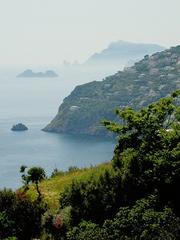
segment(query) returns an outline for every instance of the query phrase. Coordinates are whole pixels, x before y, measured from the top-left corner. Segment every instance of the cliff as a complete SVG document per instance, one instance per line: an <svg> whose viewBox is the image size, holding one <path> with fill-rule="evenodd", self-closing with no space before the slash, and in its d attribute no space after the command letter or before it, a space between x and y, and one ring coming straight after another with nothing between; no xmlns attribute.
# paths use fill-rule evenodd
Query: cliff
<svg viewBox="0 0 180 240"><path fill-rule="evenodd" d="M180 88L180 45L161 52L156 53L151 56L146 55L142 60L136 63L131 67L118 72L115 74L106 78L102 81L95 81L79 86L77 86L69 96L65 98L55 118L43 129L44 131L60 133L80 134L97 135L105 136L107 132L100 122L105 119L112 120L116 120L114 112L115 108L123 108L126 106L130 106L136 109L139 109L146 106L162 97L166 96L173 91Z"/></svg>

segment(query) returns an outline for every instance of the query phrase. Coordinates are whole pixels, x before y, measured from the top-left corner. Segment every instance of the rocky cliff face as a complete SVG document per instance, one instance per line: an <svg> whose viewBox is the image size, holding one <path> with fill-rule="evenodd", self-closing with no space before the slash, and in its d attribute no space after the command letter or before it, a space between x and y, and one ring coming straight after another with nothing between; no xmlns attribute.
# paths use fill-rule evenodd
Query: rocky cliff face
<svg viewBox="0 0 180 240"><path fill-rule="evenodd" d="M160 98L166 96L173 91L180 88L180 46L177 46L159 53L154 54L151 56L146 55L142 60L138 62L132 67L124 69L124 71L120 71L113 75L108 77L102 81L96 81L76 87L72 93L65 99L59 109L58 113L51 123L44 128L44 131L75 134L101 135L106 136L107 132L101 124L101 121L105 119L112 120L117 120L114 111L117 108L122 108L126 106L130 106L136 109L139 109Z"/></svg>

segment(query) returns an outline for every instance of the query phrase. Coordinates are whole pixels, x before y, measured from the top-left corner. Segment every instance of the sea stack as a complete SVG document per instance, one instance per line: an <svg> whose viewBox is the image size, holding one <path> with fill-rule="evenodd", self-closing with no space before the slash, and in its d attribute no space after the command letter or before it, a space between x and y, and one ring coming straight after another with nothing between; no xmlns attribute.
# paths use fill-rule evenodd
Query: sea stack
<svg viewBox="0 0 180 240"><path fill-rule="evenodd" d="M14 131L25 131L29 129L24 125L25 124L20 123L17 124L12 126L11 130Z"/></svg>

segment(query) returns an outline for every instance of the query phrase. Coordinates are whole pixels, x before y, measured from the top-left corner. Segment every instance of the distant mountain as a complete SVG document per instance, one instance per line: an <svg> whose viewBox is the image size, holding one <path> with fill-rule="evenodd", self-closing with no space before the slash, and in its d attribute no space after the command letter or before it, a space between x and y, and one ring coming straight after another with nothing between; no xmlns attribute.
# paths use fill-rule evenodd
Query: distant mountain
<svg viewBox="0 0 180 240"><path fill-rule="evenodd" d="M136 109L139 109L169 94L173 91L180 88L180 45L161 52L160 53L156 53L151 56L146 55L141 61L137 62L134 66L124 69L124 71L120 71L102 81L95 81L83 85L77 86L69 96L65 98L59 109L58 113L51 123L44 128L44 131L75 134L101 135L106 136L107 132L105 129L99 122L104 119L113 120L117 120L114 111L117 108L123 108L126 106L130 106Z"/></svg>
<svg viewBox="0 0 180 240"><path fill-rule="evenodd" d="M27 70L26 70L22 73L17 76L17 77L30 78L35 78L33 77L38 78L47 78L58 77L58 76L54 71L50 70L47 71L43 73L44 72L36 72L36 73L29 69Z"/></svg>
<svg viewBox="0 0 180 240"><path fill-rule="evenodd" d="M136 61L142 58L146 55L149 54L149 55L154 53L157 52L165 50L165 48L156 44L152 44L134 43L122 41L118 41L112 43L105 49L99 53L96 53L89 58L85 64L90 65L114 65L112 64L118 65L122 65L122 64L126 65L128 62L136 60Z"/></svg>
<svg viewBox="0 0 180 240"><path fill-rule="evenodd" d="M111 75L120 70L123 70L124 67L131 66L136 62L143 58L147 54L151 55L151 54L165 50L165 48L161 46L154 44L142 44L119 41L112 43L105 49L98 53L92 55L88 60L81 64L77 62L71 63L66 61L60 66L60 70L63 77L67 79L71 79L74 83L81 84L89 82L95 80L101 80L107 76Z"/></svg>

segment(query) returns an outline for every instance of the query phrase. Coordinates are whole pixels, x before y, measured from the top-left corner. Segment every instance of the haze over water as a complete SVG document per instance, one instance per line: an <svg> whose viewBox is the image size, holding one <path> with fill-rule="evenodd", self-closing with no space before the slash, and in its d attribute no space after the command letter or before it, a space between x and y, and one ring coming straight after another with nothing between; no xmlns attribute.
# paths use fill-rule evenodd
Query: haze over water
<svg viewBox="0 0 180 240"><path fill-rule="evenodd" d="M55 167L61 170L66 170L71 166L84 167L97 164L111 159L114 146L114 143L103 139L99 139L91 137L74 136L59 134L46 133L41 130L55 115L61 102L73 89L78 84L83 82L83 79L73 77L65 77L61 76L57 78L48 79L44 78L16 78L16 73L0 73L0 188L7 187L16 188L20 186L21 182L19 170L21 165L34 166L43 166L49 175ZM19 123L17 122L21 122L28 126L29 130L25 132L13 132L10 130L13 124Z"/></svg>

